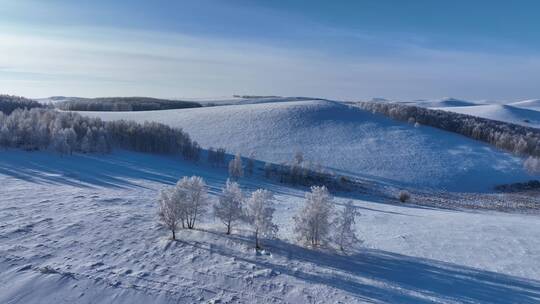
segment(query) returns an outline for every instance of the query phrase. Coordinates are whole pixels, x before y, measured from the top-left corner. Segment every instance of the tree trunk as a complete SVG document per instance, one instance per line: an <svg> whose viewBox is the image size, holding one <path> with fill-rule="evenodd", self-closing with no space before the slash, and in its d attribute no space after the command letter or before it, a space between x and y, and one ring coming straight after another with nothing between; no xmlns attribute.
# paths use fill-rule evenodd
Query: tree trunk
<svg viewBox="0 0 540 304"><path fill-rule="evenodd" d="M173 228L172 233L172 239L175 240L176 240L175 234L175 230Z"/></svg>
<svg viewBox="0 0 540 304"><path fill-rule="evenodd" d="M256 250L257 250L261 249L258 236L258 230L256 230L255 233L255 238Z"/></svg>

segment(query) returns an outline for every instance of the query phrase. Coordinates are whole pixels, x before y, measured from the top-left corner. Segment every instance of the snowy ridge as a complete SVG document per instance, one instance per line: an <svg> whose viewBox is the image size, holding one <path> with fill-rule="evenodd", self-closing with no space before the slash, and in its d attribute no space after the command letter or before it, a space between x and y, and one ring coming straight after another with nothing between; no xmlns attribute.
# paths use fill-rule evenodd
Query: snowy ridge
<svg viewBox="0 0 540 304"><path fill-rule="evenodd" d="M224 147L231 153L246 155L255 152L256 159L278 163L291 160L295 152L302 151L306 159L341 173L411 187L432 187L455 191L488 191L495 185L527 180L529 176L524 172L520 159L490 146L455 134L428 127L416 128L412 125L395 121L337 102L321 100L287 102L209 107L193 109L123 113L85 112L80 114L100 117L106 120L125 119L140 121L156 121L182 128L204 147Z"/></svg>

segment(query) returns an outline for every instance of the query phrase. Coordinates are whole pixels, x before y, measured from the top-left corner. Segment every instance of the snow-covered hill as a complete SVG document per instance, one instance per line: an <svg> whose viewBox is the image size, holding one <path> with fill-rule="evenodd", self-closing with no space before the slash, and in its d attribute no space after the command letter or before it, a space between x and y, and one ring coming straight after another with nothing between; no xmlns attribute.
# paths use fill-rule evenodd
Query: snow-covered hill
<svg viewBox="0 0 540 304"><path fill-rule="evenodd" d="M442 108L463 107L476 106L481 104L475 102L458 99L449 97L436 100L417 100L410 103L418 106L430 108Z"/></svg>
<svg viewBox="0 0 540 304"><path fill-rule="evenodd" d="M321 100L300 101L255 104L162 111L112 113L100 112L81 112L81 114L100 117L107 120L126 119L140 121L156 121L184 129L204 147L224 147L230 152L248 155L253 151L257 159L275 162L290 161L296 152L302 151L307 159L339 172L404 186L423 187L461 191L479 191L491 189L493 185L528 180L529 176L523 171L520 159L509 154L499 151L488 145L451 133L428 127L415 127L336 102Z"/></svg>
<svg viewBox="0 0 540 304"><path fill-rule="evenodd" d="M195 231L179 231L177 242L169 241L169 233L156 223L156 199L158 190L173 183L181 176L196 174L204 177L209 184L212 201L226 180L226 170L181 161L175 158L119 151L109 155L84 155L62 156L41 152L0 151L0 270L0 303L130 303L376 303L537 303L540 299L540 241L537 236L540 226L537 215L509 214L500 212L447 210L384 202L359 196L352 201L361 214L355 227L364 243L353 246L345 255L329 249L311 250L298 245L292 232L292 217L303 204L303 191L253 178L239 180L244 190L251 191L258 187L267 188L276 194L276 220L280 229L277 240L265 240L266 251L259 255L254 252L251 234L244 225L234 229L231 236L224 235L224 226L211 215L205 216ZM336 209L350 198L336 196Z"/></svg>
<svg viewBox="0 0 540 304"><path fill-rule="evenodd" d="M534 110L540 110L540 99L531 99L529 100L525 100L517 102L512 103L508 104L514 107L529 109Z"/></svg>
<svg viewBox="0 0 540 304"><path fill-rule="evenodd" d="M438 108L438 109L476 116L499 121L507 122L530 127L540 128L540 110L534 108L534 103L531 103L529 107L527 104L515 104L501 105L497 104L474 106L443 108Z"/></svg>

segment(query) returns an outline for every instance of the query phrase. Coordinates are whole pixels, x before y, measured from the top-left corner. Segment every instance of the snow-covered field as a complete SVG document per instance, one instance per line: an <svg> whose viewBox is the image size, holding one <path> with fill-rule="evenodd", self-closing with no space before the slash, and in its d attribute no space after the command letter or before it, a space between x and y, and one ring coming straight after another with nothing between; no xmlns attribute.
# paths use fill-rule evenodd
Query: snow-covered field
<svg viewBox="0 0 540 304"><path fill-rule="evenodd" d="M240 180L246 191L264 187L277 193L276 220L280 227L279 240L265 241L267 251L257 256L245 227L236 228L232 236L225 236L223 226L211 216L207 216L196 231L180 231L178 243L168 240L169 233L156 223L156 192L184 175L199 174L207 180L213 198L226 179L225 169L210 168L171 158L118 151L110 155L86 155L62 156L41 152L0 151L0 185L2 195L0 209L0 303L331 303L538 303L540 299L540 222L536 215L432 209L411 205L382 203L363 197L353 200L361 214L355 227L363 241L344 255L329 249L309 250L296 245L292 233L291 218L303 202L303 190L268 183L258 179ZM338 209L347 199L337 194L335 200Z"/></svg>
<svg viewBox="0 0 540 304"><path fill-rule="evenodd" d="M296 152L302 151L306 159L345 174L411 187L430 187L455 191L488 191L495 185L527 180L531 178L522 170L522 160L485 144L455 134L424 126L418 128L336 102L321 100L300 101L237 105L191 109L139 112L79 112L83 115L96 116L106 120L127 119L141 122L156 121L184 129L205 148L212 147L225 147L229 153L240 153L246 156L253 152L258 160L277 162L290 161Z"/></svg>

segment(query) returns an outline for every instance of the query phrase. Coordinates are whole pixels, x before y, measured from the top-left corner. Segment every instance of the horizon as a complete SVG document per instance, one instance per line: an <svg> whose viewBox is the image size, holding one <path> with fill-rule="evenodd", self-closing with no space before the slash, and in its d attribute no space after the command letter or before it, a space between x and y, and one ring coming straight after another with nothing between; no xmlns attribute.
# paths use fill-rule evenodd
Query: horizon
<svg viewBox="0 0 540 304"><path fill-rule="evenodd" d="M415 1L407 4L393 1L349 1L339 6L319 1L290 1L286 3L238 0L223 2L212 0L175 2L162 0L150 3L143 1L118 1L112 4L102 0L82 4L64 0L55 0L44 3L35 0L7 1L0 8L0 39L4 42L0 46L0 86L3 93L39 98L61 95L87 97L114 96L149 96L159 98L208 98L238 94L294 96L308 96L345 100L362 100L381 97L392 100L438 99L447 96L466 100L508 102L539 98L540 41L537 29L540 23L535 16L540 4L530 1L509 4L489 1L438 3Z"/></svg>

